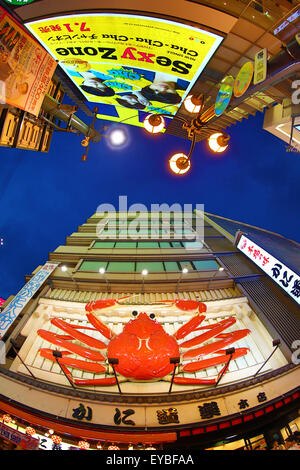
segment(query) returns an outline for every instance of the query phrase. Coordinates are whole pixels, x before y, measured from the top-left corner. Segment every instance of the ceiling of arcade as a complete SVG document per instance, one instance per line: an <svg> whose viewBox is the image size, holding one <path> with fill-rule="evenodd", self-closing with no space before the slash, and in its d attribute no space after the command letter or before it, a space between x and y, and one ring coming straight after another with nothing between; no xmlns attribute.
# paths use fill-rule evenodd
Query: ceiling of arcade
<svg viewBox="0 0 300 470"><path fill-rule="evenodd" d="M266 47L270 59L281 51L283 46L291 41L300 28L300 17L292 17L294 21L288 21L285 27L279 31L279 26L300 9L300 0L179 0L175 2L168 0L162 3L158 0L143 4L142 11L140 2L133 0L128 0L124 10L124 3L119 0L103 1L101 3L101 11L116 11L150 15L180 21L193 26L201 26L224 34L224 40L208 64L195 84L193 90L194 96L202 92L205 96L205 109L213 105L219 90L221 80L228 75L236 76L241 67L249 60L253 61L256 53ZM243 102L233 108L226 111L214 121L214 127L223 129L280 102L291 94L291 82L300 75L298 71L298 75L283 80L279 83L257 92L244 98ZM82 2L78 0L65 0L62 5L61 0L39 0L29 5L15 8L15 12L25 21L31 19L65 13L69 11L76 12L82 11ZM168 126L167 133L187 138L187 133L180 122L174 120ZM85 11L92 11L99 10L99 2L95 0L85 0ZM182 105L177 115L191 121L191 116Z"/></svg>

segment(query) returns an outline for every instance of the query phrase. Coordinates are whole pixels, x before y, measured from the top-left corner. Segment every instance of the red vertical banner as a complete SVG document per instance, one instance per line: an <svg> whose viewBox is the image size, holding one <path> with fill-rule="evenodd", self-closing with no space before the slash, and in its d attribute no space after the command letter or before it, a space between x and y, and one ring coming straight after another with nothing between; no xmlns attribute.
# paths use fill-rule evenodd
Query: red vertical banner
<svg viewBox="0 0 300 470"><path fill-rule="evenodd" d="M9 104L26 111L36 116L38 116L43 100L51 79L56 67L56 62L25 30L22 25L19 24L0 6L0 103Z"/></svg>

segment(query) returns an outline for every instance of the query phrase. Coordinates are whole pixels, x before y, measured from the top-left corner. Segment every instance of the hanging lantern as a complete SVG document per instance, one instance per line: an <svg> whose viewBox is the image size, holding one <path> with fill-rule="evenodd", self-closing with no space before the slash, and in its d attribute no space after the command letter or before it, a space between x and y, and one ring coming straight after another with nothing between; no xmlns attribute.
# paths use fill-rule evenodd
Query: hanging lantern
<svg viewBox="0 0 300 470"><path fill-rule="evenodd" d="M128 448L128 450L134 450L133 445L132 443L129 443Z"/></svg>
<svg viewBox="0 0 300 470"><path fill-rule="evenodd" d="M179 153L172 156L169 161L169 166L172 172L176 174L184 174L188 172L191 166L190 160L188 159L186 155L182 153Z"/></svg>
<svg viewBox="0 0 300 470"><path fill-rule="evenodd" d="M54 430L53 429L49 429L48 432L50 435L54 434Z"/></svg>
<svg viewBox="0 0 300 470"><path fill-rule="evenodd" d="M3 422L8 423L8 424L12 422L12 419L10 415L6 414L2 417Z"/></svg>
<svg viewBox="0 0 300 470"><path fill-rule="evenodd" d="M204 103L204 99L203 95L198 96L198 97L191 95L189 95L184 101L184 105L187 111L191 113L199 113L202 111Z"/></svg>
<svg viewBox="0 0 300 470"><path fill-rule="evenodd" d="M62 442L62 438L60 436L56 435L52 435L51 440L52 438L53 443L58 444L60 444Z"/></svg>
<svg viewBox="0 0 300 470"><path fill-rule="evenodd" d="M83 450L88 450L90 446L90 444L86 441L79 441L78 443L78 447Z"/></svg>
<svg viewBox="0 0 300 470"><path fill-rule="evenodd" d="M33 436L35 433L36 432L34 428L29 426L27 427L26 427L25 431L27 435Z"/></svg>
<svg viewBox="0 0 300 470"><path fill-rule="evenodd" d="M114 444L116 443L112 443L109 447L108 445L108 450L120 450L120 448L116 445Z"/></svg>
<svg viewBox="0 0 300 470"><path fill-rule="evenodd" d="M208 144L210 148L213 152L220 153L224 152L227 148L228 146L229 138L228 134L222 133L213 133L208 139Z"/></svg>
<svg viewBox="0 0 300 470"><path fill-rule="evenodd" d="M153 134L158 133L163 130L165 126L165 122L164 118L160 115L156 114L150 114L145 118L144 123L143 122L145 128L149 133Z"/></svg>
<svg viewBox="0 0 300 470"><path fill-rule="evenodd" d="M97 449L99 450L103 450L102 444L99 442L97 444Z"/></svg>

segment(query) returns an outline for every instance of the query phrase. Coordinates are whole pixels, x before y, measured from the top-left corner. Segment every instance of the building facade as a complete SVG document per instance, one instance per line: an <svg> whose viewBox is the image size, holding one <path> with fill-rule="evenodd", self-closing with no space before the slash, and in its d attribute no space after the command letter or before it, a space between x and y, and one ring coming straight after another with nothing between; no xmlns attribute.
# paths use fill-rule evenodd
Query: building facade
<svg viewBox="0 0 300 470"><path fill-rule="evenodd" d="M6 363L0 368L1 394L0 409L23 429L28 426L34 427L37 437L51 443L50 428L61 438L64 447L89 445L91 449L106 448L115 443L121 448L200 449L214 448L217 443L225 448L251 448L256 440L263 440L269 447L277 435L283 439L299 425L299 363L297 346L300 330L297 285L299 245L276 234L210 214L195 211L182 221L181 214L165 214L95 213L66 239L66 243L50 253L48 262L26 277L26 290L7 300L0 318L0 325L6 348ZM273 274L281 262L283 279L292 283L289 293ZM152 336L152 329L163 327L159 341ZM264 270L263 257L269 261L271 275ZM175 339L179 349L164 346ZM134 372L126 370L136 361L140 361ZM132 329L130 338L126 336L129 323ZM251 252L244 249L245 237ZM253 259L253 245L259 253ZM159 374L158 370L165 367L168 372Z"/></svg>

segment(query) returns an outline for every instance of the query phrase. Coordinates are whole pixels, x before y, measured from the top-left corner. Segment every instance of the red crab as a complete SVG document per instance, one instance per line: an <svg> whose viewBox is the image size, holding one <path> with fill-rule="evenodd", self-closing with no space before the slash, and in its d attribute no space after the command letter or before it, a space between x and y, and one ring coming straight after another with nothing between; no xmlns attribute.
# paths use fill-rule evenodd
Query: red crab
<svg viewBox="0 0 300 470"><path fill-rule="evenodd" d="M179 372L194 372L225 363L217 378L200 378L174 377L174 384L189 384L194 385L215 384L220 374L226 372L228 359L225 348L249 334L251 330L245 329L227 333L222 332L235 323L235 318L231 317L211 325L199 326L206 317L198 313L172 335L167 334L160 323L154 319L155 315L151 314L132 312L136 317L127 323L120 334L116 334L96 317L92 312L102 308L110 307L120 300L108 299L90 303L86 305L87 317L93 327L84 327L71 325L63 320L56 318L51 319L52 324L64 331L68 335L60 335L42 329L38 330L39 336L53 344L67 349L60 352L60 364L70 381L78 385L114 385L118 383L114 376L110 377L93 379L79 379L73 377L67 366L94 373L109 373L108 366L102 364L110 359L114 359L116 373L124 378L120 380L143 381L168 380L178 364L178 357L181 362L191 359L188 363L179 366ZM195 301L175 300L175 306L182 310L197 310L201 312L206 312L205 304ZM99 332L109 340L108 344L79 331L79 329L93 330ZM40 354L45 358L55 361L54 350L44 348L39 350ZM236 348L231 359L235 359L248 353L249 348ZM200 333L188 341L183 339L192 332ZM73 352L87 360L81 360L69 357ZM71 341L76 340L94 349L87 348ZM107 350L106 355L101 354L98 350ZM214 357L204 358L208 354L214 354ZM214 337L216 341L206 343Z"/></svg>

